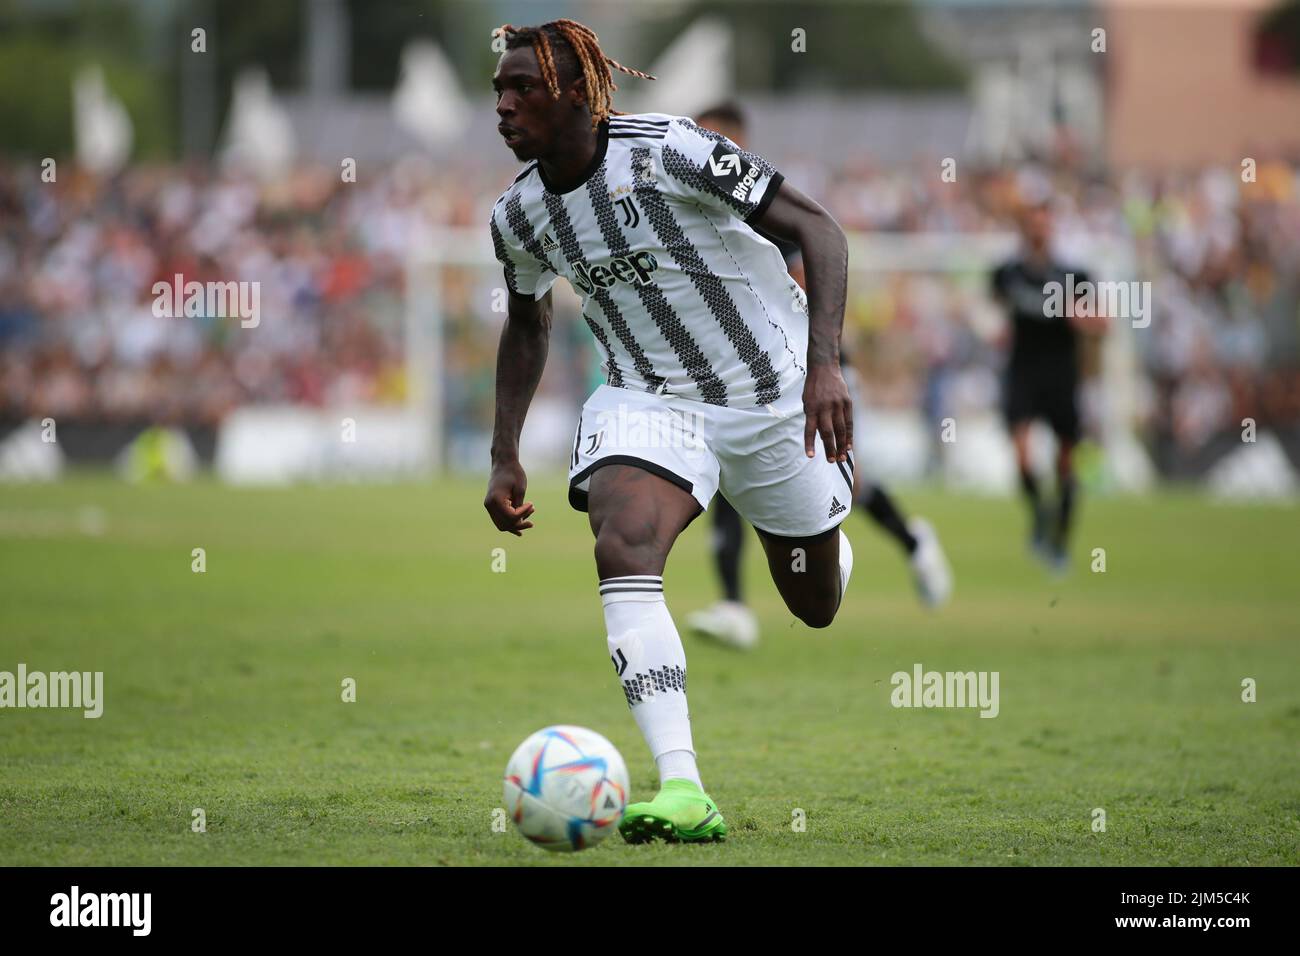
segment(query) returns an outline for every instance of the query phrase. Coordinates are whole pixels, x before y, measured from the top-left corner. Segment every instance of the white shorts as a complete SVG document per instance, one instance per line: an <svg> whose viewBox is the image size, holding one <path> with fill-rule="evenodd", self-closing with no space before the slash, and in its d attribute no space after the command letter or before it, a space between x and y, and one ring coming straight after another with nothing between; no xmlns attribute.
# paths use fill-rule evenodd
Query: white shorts
<svg viewBox="0 0 1300 956"><path fill-rule="evenodd" d="M640 467L683 488L706 509L716 492L720 490L737 511L759 531L782 537L812 537L835 529L852 509L853 453L845 463L827 462L820 434L815 437L816 456L808 459L804 450L805 419L801 383L772 405L743 408L720 407L691 399L600 385L583 406L570 459L568 500L575 509L585 512L591 474L606 464L627 464Z"/></svg>
<svg viewBox="0 0 1300 956"><path fill-rule="evenodd" d="M863 434L868 422L867 407L864 402L861 387L861 379L855 368L851 365L846 364L841 367L842 374L848 391L853 411L855 429L858 434ZM866 484L874 482L868 463L864 471L856 475Z"/></svg>

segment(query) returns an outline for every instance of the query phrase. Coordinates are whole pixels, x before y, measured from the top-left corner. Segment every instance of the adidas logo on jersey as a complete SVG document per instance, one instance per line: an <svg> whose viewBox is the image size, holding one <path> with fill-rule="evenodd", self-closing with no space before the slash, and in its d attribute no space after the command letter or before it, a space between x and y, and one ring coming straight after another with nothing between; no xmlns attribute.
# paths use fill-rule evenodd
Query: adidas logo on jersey
<svg viewBox="0 0 1300 956"><path fill-rule="evenodd" d="M831 506L828 514L828 518L832 517L847 510L846 506L840 503L837 498L833 495Z"/></svg>
<svg viewBox="0 0 1300 956"><path fill-rule="evenodd" d="M551 236L549 232L544 232L541 243L543 252L549 252L559 248L559 246L555 239Z"/></svg>
<svg viewBox="0 0 1300 956"><path fill-rule="evenodd" d="M649 284L651 276L658 268L657 260L651 253L643 251L610 258L608 266L589 266L583 261L573 263L574 281L584 294L591 295L597 288L608 289L620 281L641 286Z"/></svg>

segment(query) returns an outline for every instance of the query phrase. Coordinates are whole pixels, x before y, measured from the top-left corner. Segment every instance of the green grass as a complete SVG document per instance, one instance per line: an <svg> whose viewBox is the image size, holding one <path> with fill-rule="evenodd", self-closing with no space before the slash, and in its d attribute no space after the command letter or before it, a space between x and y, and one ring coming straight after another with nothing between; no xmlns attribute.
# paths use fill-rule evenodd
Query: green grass
<svg viewBox="0 0 1300 956"><path fill-rule="evenodd" d="M1300 512L1282 507L1221 507L1187 495L1083 502L1073 575L1054 584L1024 555L1017 502L910 492L899 497L941 529L957 574L956 600L938 615L918 608L899 554L857 514L849 519L857 563L846 606L831 629L811 631L784 611L751 536L745 579L764 626L764 645L748 657L687 641L693 726L704 780L732 827L728 843L711 847L627 846L616 836L589 852L553 857L492 826L505 760L527 733L552 722L587 724L611 738L628 760L635 800L652 795L656 776L609 666L586 519L567 508L557 479L536 483L537 527L521 540L495 533L481 508L480 481L421 486L231 490L214 484L136 489L93 476L51 487L0 487L0 670L103 670L106 710L98 721L67 710L0 710L0 862L11 864L977 864L1228 865L1300 863L1300 644L1297 640ZM999 671L1000 716L982 720L975 711L893 709L889 676L920 662L928 669ZM678 618L714 597L702 518L684 535L666 571L666 592ZM78 517L87 506L102 512L103 534L83 534ZM1107 573L1088 572L1091 548L1106 548ZM1258 680L1258 703L1240 701L1242 677ZM191 573L191 548L206 548L207 573ZM340 702L343 678L357 680L357 703ZM506 548L507 572L492 573L492 548ZM207 833L190 832L194 807L206 810ZM1091 830L1095 807L1107 811L1106 832ZM791 830L795 808L806 812L806 833Z"/></svg>

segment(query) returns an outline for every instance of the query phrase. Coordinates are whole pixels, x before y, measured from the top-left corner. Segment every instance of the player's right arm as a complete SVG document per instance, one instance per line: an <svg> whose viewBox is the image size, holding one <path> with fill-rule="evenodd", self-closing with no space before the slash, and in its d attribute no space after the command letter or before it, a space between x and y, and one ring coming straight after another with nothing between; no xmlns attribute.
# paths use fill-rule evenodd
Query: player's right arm
<svg viewBox="0 0 1300 956"><path fill-rule="evenodd" d="M519 439L527 412L546 363L553 312L550 289L540 299L509 292L507 318L500 338L497 360L495 418L491 454L492 469L484 505L498 530L521 536L523 531L534 526L529 519L534 510L532 503L524 500L527 484L526 475L519 460Z"/></svg>

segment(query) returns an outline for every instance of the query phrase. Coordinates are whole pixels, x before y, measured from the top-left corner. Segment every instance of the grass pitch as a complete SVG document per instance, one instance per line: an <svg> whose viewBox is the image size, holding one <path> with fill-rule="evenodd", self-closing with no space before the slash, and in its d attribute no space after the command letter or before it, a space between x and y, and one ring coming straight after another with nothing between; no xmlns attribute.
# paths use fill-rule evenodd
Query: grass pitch
<svg viewBox="0 0 1300 956"><path fill-rule="evenodd" d="M1052 583L1026 555L1018 503L902 491L902 505L935 521L956 569L956 599L940 613L922 611L896 548L857 513L848 519L857 563L845 606L832 629L811 631L784 611L750 533L745 582L765 628L761 649L746 656L686 640L694 732L704 780L732 828L725 845L628 847L616 836L580 855L550 855L492 826L505 760L527 733L553 722L585 724L607 735L627 757L635 800L651 796L657 777L609 666L587 521L567 507L559 479L535 480L536 527L521 540L495 532L481 507L481 481L418 486L231 490L214 484L134 489L104 478L80 477L55 486L0 489L0 669L104 671L104 715L95 721L70 710L0 710L0 863L65 865L234 864L1000 864L1300 864L1300 640L1300 510L1277 507L1222 507L1191 496L1082 501L1071 577ZM984 720L972 709L894 709L890 675L920 663L927 670L1000 672L1000 715ZM666 594L677 619L714 598L704 516L685 533L666 569ZM1089 571L1091 549L1106 549L1106 573ZM1257 703L1241 701L1245 677L1257 680ZM343 679L356 680L356 703L341 702ZM192 572L192 549L205 548L206 572ZM506 572L491 570L496 547L505 548ZM206 833L190 829L196 807L206 814ZM1095 808L1105 810L1105 832L1094 832Z"/></svg>

